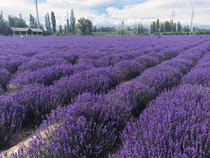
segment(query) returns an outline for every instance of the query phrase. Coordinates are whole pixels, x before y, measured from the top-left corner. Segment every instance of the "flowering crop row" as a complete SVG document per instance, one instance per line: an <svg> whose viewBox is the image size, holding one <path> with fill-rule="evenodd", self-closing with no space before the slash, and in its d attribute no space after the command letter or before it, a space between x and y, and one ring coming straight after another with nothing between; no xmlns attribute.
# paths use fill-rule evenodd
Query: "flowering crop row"
<svg viewBox="0 0 210 158"><path fill-rule="evenodd" d="M160 50L164 49L160 46L158 46L158 50L156 47L152 48L154 50L150 52L143 50L139 52L133 53L128 52L117 54L113 54L106 56L101 56L101 54L95 53L81 55L72 53L63 55L52 55L44 54L35 55L32 60L23 64L20 66L15 78L11 83L17 86L17 85L30 84L35 82L37 83L41 83L48 86L54 83L53 81L57 80L64 76L68 76L73 73L81 71L81 64L88 66L85 70L95 67L105 67L112 66L118 63L122 66L121 61L124 63L124 60L127 60L127 63L135 58L137 62L141 63L141 67L145 68L156 65L160 60L164 60L169 59L174 56L178 53L177 49L166 49L162 51ZM181 46L179 50L184 49L190 48L192 44L186 46L186 45ZM43 56L47 57L47 59L43 61ZM54 65L55 61L58 65ZM72 68L71 64L74 64ZM152 52L154 51L159 51L158 52ZM157 59L159 61L156 61L156 57ZM129 77L125 79L130 79Z"/></svg>
<svg viewBox="0 0 210 158"><path fill-rule="evenodd" d="M166 61L152 68L145 70L140 76L126 84L124 84L113 90L106 95L94 95L89 93L85 93L72 102L74 103L58 111L54 111L42 125L42 127L36 138L30 142L30 147L27 147L27 154L32 157L41 156L45 157L49 155L52 157L99 157L107 150L114 145L114 143L118 137L120 131L122 131L130 117L132 113L137 115L144 109L146 104L158 95L165 89L169 89L179 83L183 75L189 71L208 50L206 49L209 43L205 43L195 48L193 48L182 53L176 57L168 61ZM135 140L138 142L139 135L135 135L138 130L141 126L136 125L137 130L133 129L134 133L129 134L130 137L137 136L133 139L129 139L131 145L128 149L126 148L128 143L125 143L125 149L123 141L123 150L117 155L113 155L113 157L117 156L121 156L125 153L125 157L134 157L136 156L131 147L134 146ZM171 149L168 155L170 156L179 153ZM24 150L20 150L18 154L24 156ZM149 150L146 146L142 153ZM154 147L156 147L155 140L150 140L154 143ZM147 119L152 114L148 114ZM128 126L128 131L130 132L129 124ZM153 133L152 138L156 136ZM144 143L145 140L139 140ZM145 123L149 123L148 119ZM161 136L157 135L157 139ZM153 152L153 148L151 148L151 152ZM150 129L153 129L152 124ZM146 137L141 138L146 140ZM140 117L144 115L145 111ZM156 153L152 156L158 155ZM128 134L124 132L126 136ZM126 155L127 153L132 155Z"/></svg>
<svg viewBox="0 0 210 158"><path fill-rule="evenodd" d="M114 98L119 98L120 96L121 100L125 100L132 109L132 113L137 116L138 116L148 103L158 95L162 90L167 89L174 86L178 84L185 73L189 72L192 67L196 64L199 59L203 57L204 54L209 50L205 49L208 47L209 43L203 43L205 44L199 46L195 48L190 49L174 58L170 60L164 62L154 67L145 70L140 76L133 80L132 80L126 84L120 86L116 88L116 90L110 92L110 95L115 96Z"/></svg>
<svg viewBox="0 0 210 158"><path fill-rule="evenodd" d="M70 46L64 45L60 41L59 45L50 46L36 41L43 50L34 48L33 51L24 50L17 48L16 52L9 52L14 48L5 49L4 53L0 52L0 66L4 77L8 75L8 79L4 79L0 88L6 90L7 86L11 77L15 78L10 82L21 83L23 86L20 90L9 96L2 96L0 99L0 146L8 143L16 131L29 124L39 125L43 119L47 119L42 125L42 127L37 134L37 138L30 142L32 147L27 147L29 156L60 157L98 157L102 155L114 145L120 133L125 128L126 124L133 114L138 116L144 109L147 104L165 89L169 89L179 83L183 75L190 71L197 62L209 50L209 44L205 38L200 40L190 39L183 36L182 41L175 39L173 44L169 41L167 37L157 40L152 44L149 43L151 39L157 37L144 37L144 40L136 38L136 44L129 42L125 44L131 37L127 37L121 38L113 37L113 40L120 40L117 44L112 41L107 41L109 48L106 43L101 47L97 37L92 40L97 44L87 45L88 41L82 40L80 49L75 42L80 42L81 38L76 37ZM53 110L57 110L51 113L49 117L45 116ZM20 148L19 154L24 154L22 148ZM145 39L148 43L140 45ZM52 38L50 42L54 43L56 40ZM122 81L129 81L120 85L119 85ZM26 155L20 155L17 157L23 157ZM116 89L110 90L118 85ZM123 42L125 45L120 47ZM6 53L12 53L8 56ZM72 104L65 107L62 106Z"/></svg>
<svg viewBox="0 0 210 158"><path fill-rule="evenodd" d="M193 84L191 85L198 84L196 85L201 84L199 85L210 87L210 72L209 74L210 70L210 53L207 53L203 59L199 61L199 62L194 69L193 69L183 78L182 83L185 84Z"/></svg>
<svg viewBox="0 0 210 158"><path fill-rule="evenodd" d="M31 122L34 124L39 124L45 117L41 116L48 114L52 109L56 109L60 105L66 105L70 103L72 99L81 94L85 92L98 93L106 93L112 88L119 84L122 81L127 79L131 77L135 77L148 67L145 67L147 60L140 60L140 64L136 62L140 59L130 60L129 64L125 65L122 65L127 67L120 66L120 63L113 67L97 68L93 68L87 71L79 72L68 77L64 77L57 81L53 85L49 87L45 87L42 85L36 84L24 86L22 90L13 94L12 96L16 102L24 106L26 111L24 124L27 122ZM154 57L150 59L150 62L155 61L153 65L160 63L161 61L169 59L177 55L180 50L181 49L177 49L171 52L173 53L167 52L160 52L155 54L151 54L151 58L153 55ZM126 71L130 73L129 75L125 74ZM136 68L131 66L136 65ZM161 58L156 57L159 55ZM143 56L142 59L146 59Z"/></svg>
<svg viewBox="0 0 210 158"><path fill-rule="evenodd" d="M109 157L118 158L125 158L129 157L132 158L137 157L141 158L150 157L157 157L166 158L181 157L185 158L194 157L203 158L209 156L209 148L210 144L209 139L209 119L210 89L200 86L185 85L175 88L170 91L163 92L156 100L152 101L149 106L140 116L137 122L133 123L130 123L129 122L122 135L123 144L120 151L118 153Z"/></svg>

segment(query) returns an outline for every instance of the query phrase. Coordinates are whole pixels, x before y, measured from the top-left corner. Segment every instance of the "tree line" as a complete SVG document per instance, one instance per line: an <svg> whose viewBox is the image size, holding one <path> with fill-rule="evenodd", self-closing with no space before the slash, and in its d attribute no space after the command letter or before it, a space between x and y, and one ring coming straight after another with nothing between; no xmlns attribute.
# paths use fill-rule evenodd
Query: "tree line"
<svg viewBox="0 0 210 158"><path fill-rule="evenodd" d="M155 21L151 22L150 27L145 26L141 23L136 24L132 27L125 27L125 23L126 22L122 21L119 27L108 27L101 26L99 27L93 26L92 21L88 19L82 17L76 21L76 18L74 14L74 10L72 8L71 10L69 19L67 16L66 24L57 26L56 23L56 17L54 12L48 13L45 16L45 24L40 24L40 28L44 31L44 35L49 35L53 34L60 35L72 34L73 35L77 34L86 35L93 35L91 34L100 35L138 35L161 34L187 34L191 31L189 26L182 26L181 22L165 21L161 21L158 19ZM24 28L28 27L33 28L37 28L38 24L36 18L35 19L31 13L29 16L29 22L27 26L27 24L20 14L19 17L9 15L7 20L6 21L3 17L3 13L1 10L0 15L0 35L5 35L9 34L9 28L12 27L20 27ZM201 29L194 27L192 31L196 34L210 34L210 30L205 29Z"/></svg>
<svg viewBox="0 0 210 158"><path fill-rule="evenodd" d="M64 26L60 25L57 28L56 23L56 17L54 12L53 11L49 14L48 12L45 16L45 25L41 24L40 25L40 30L41 28L44 32L44 35L48 35L55 34L59 35L60 34L73 34L73 35L77 33L77 34L86 35L91 35L93 31L93 28L92 21L88 19L82 18L78 19L77 24L76 21L76 17L75 17L73 9L71 11L70 19L67 19L66 23ZM34 28L38 28L38 24L36 19L35 19L31 13L29 16L29 24L28 26L26 22L22 17L20 13L20 17L13 16L9 15L7 20L6 21L3 17L3 13L1 10L0 17L0 35L8 35L9 33L9 28L11 27L15 27L28 28L26 27Z"/></svg>

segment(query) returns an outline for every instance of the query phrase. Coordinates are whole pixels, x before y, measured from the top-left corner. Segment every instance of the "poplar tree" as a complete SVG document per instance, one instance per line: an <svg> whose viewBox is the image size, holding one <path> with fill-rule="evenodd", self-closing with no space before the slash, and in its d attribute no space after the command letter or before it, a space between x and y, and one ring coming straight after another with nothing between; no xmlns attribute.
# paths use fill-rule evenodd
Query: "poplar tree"
<svg viewBox="0 0 210 158"><path fill-rule="evenodd" d="M48 12L45 16L45 26L47 31L52 31L51 28L50 16Z"/></svg>
<svg viewBox="0 0 210 158"><path fill-rule="evenodd" d="M75 30L76 18L75 18L73 9L71 9L70 22L71 33L74 34L75 32Z"/></svg>
<svg viewBox="0 0 210 158"><path fill-rule="evenodd" d="M51 15L51 19L53 31L54 34L56 31L56 20L54 12L52 10Z"/></svg>
<svg viewBox="0 0 210 158"><path fill-rule="evenodd" d="M60 25L59 28L59 33L62 34L63 32L62 25Z"/></svg>

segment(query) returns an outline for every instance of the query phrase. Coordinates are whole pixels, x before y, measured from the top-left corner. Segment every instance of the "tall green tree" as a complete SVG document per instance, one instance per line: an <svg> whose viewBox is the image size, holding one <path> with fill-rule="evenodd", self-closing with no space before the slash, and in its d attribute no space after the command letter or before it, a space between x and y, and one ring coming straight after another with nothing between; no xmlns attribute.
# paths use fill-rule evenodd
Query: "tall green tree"
<svg viewBox="0 0 210 158"><path fill-rule="evenodd" d="M59 33L62 34L63 32L62 25L59 25Z"/></svg>
<svg viewBox="0 0 210 158"><path fill-rule="evenodd" d="M0 20L4 19L3 18L3 12L1 10L0 16Z"/></svg>
<svg viewBox="0 0 210 158"><path fill-rule="evenodd" d="M15 22L14 18L10 15L9 14L8 19L9 27L15 27Z"/></svg>
<svg viewBox="0 0 210 158"><path fill-rule="evenodd" d="M54 34L56 31L56 20L54 12L52 10L51 15L51 19L53 31Z"/></svg>
<svg viewBox="0 0 210 158"><path fill-rule="evenodd" d="M165 31L168 32L172 31L171 30L171 23L169 21L165 21L164 23L165 27L164 25L165 29Z"/></svg>
<svg viewBox="0 0 210 158"><path fill-rule="evenodd" d="M10 33L7 31L9 31L9 27L7 23L4 19L3 17L3 13L1 10L0 19L0 34L4 34L3 35Z"/></svg>
<svg viewBox="0 0 210 158"><path fill-rule="evenodd" d="M177 30L177 28L176 25L177 27L176 23L173 23L173 32L176 32Z"/></svg>
<svg viewBox="0 0 210 158"><path fill-rule="evenodd" d="M161 22L160 27L160 32L164 32L165 30L164 24Z"/></svg>
<svg viewBox="0 0 210 158"><path fill-rule="evenodd" d="M138 35L142 35L142 34L146 33L146 29L144 27L142 23L138 23L137 28L137 33Z"/></svg>
<svg viewBox="0 0 210 158"><path fill-rule="evenodd" d="M123 19L120 25L119 31L117 32L121 35L124 35L125 33L125 23Z"/></svg>
<svg viewBox="0 0 210 158"><path fill-rule="evenodd" d="M89 19L81 18L78 20L78 28L81 32L82 35L90 35L92 32L92 23Z"/></svg>
<svg viewBox="0 0 210 158"><path fill-rule="evenodd" d="M45 16L45 27L48 32L51 32L52 31L51 27L50 16L48 12Z"/></svg>
<svg viewBox="0 0 210 158"><path fill-rule="evenodd" d="M37 22L33 16L34 15L30 14L29 22L29 26L32 28L37 28Z"/></svg>
<svg viewBox="0 0 210 158"><path fill-rule="evenodd" d="M141 27L139 23L138 22L137 29L137 33L138 35L141 34Z"/></svg>
<svg viewBox="0 0 210 158"><path fill-rule="evenodd" d="M152 34L157 32L157 24L154 20L154 23L153 21L150 27L151 31L151 35Z"/></svg>
<svg viewBox="0 0 210 158"><path fill-rule="evenodd" d="M24 27L22 28L28 27L25 20L24 19L15 17L16 16L13 17L9 15L8 18L9 27Z"/></svg>
<svg viewBox="0 0 210 158"><path fill-rule="evenodd" d="M157 26L156 31L159 32L160 30L160 23L159 19L157 19L157 23L156 28Z"/></svg>
<svg viewBox="0 0 210 158"><path fill-rule="evenodd" d="M74 34L75 32L76 18L75 18L73 9L71 9L70 19L70 23L71 33Z"/></svg>
<svg viewBox="0 0 210 158"><path fill-rule="evenodd" d="M182 28L181 23L179 21L177 24L177 31L180 32L181 32Z"/></svg>
<svg viewBox="0 0 210 158"><path fill-rule="evenodd" d="M97 32L97 27L95 25L93 28L93 32Z"/></svg>
<svg viewBox="0 0 210 158"><path fill-rule="evenodd" d="M64 33L67 34L67 26L65 24L64 29Z"/></svg>
<svg viewBox="0 0 210 158"><path fill-rule="evenodd" d="M69 19L67 19L66 29L68 30L66 30L68 34L69 32L70 34L70 26Z"/></svg>
<svg viewBox="0 0 210 158"><path fill-rule="evenodd" d="M133 30L133 32L136 36L138 33L138 29L137 24L135 24Z"/></svg>
<svg viewBox="0 0 210 158"><path fill-rule="evenodd" d="M174 23L171 19L170 24L170 31L173 32L174 28L173 30L174 24Z"/></svg>

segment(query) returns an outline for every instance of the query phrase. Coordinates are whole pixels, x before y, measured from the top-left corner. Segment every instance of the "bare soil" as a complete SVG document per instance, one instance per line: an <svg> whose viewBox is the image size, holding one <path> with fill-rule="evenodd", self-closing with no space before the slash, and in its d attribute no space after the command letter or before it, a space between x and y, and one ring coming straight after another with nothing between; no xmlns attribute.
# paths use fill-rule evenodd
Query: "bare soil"
<svg viewBox="0 0 210 158"><path fill-rule="evenodd" d="M23 144L27 146L29 143L31 139L31 136L33 136L36 130L35 128L24 128L22 129L18 132L17 132L9 143L10 144L4 147L5 148L0 148L0 157L2 156L3 158L5 151L9 155L13 152L18 152L19 147L23 145Z"/></svg>

